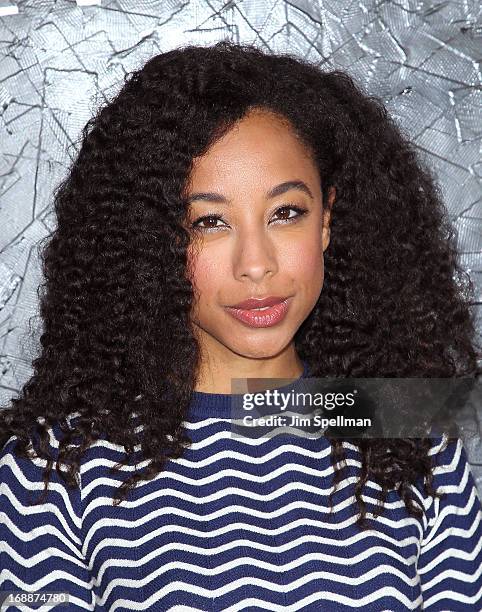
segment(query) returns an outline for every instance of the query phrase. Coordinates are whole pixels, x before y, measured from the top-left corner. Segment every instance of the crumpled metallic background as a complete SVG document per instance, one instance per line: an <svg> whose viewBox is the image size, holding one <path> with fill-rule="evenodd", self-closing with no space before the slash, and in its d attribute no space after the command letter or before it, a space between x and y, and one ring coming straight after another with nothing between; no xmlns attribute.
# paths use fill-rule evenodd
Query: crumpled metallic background
<svg viewBox="0 0 482 612"><path fill-rule="evenodd" d="M239 42L252 42L274 52L294 52L329 69L343 68L355 77L369 93L379 96L436 173L448 209L457 229L462 263L476 285L476 312L479 332L482 325L482 206L481 115L482 101L480 60L482 47L481 4L476 0L190 0L0 0L0 314L1 336L0 405L6 405L31 374L31 362L38 348L28 334L30 318L37 314L37 287L41 280L36 248L38 241L53 230L52 191L64 175L77 150L79 132L99 102L117 92L125 73L143 64L150 56L187 43L208 45L226 37ZM475 403L463 427L473 432L465 444L482 497L482 405Z"/></svg>

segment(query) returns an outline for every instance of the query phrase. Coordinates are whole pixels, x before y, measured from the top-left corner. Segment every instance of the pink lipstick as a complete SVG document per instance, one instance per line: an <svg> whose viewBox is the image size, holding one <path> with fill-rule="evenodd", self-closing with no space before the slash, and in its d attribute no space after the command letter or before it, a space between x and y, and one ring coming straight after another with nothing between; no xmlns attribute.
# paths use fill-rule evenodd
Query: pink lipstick
<svg viewBox="0 0 482 612"><path fill-rule="evenodd" d="M238 308L240 307L226 307L226 310L235 318L250 327L259 328L270 327L278 324L284 319L288 311L292 298L290 297L277 303L262 307ZM262 304L264 300L259 300L258 303ZM265 299L265 302L274 300Z"/></svg>

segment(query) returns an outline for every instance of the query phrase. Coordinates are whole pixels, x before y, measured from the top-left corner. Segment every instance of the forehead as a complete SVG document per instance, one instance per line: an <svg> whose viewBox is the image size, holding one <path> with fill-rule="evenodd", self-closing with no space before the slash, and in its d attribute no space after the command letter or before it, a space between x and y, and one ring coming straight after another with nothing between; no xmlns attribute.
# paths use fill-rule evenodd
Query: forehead
<svg viewBox="0 0 482 612"><path fill-rule="evenodd" d="M202 156L194 159L190 180L191 189L205 189L214 187L240 189L243 185L265 190L269 188L268 183L282 182L296 176L304 181L318 181L318 170L311 156L311 152L300 139L288 121L272 113L257 110L251 112L237 123Z"/></svg>

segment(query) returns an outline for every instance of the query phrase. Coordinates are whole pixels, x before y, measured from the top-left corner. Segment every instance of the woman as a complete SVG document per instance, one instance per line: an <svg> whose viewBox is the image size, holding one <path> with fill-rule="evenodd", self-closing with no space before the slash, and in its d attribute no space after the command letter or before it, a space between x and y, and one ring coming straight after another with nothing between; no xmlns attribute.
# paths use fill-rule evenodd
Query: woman
<svg viewBox="0 0 482 612"><path fill-rule="evenodd" d="M338 71L325 73L302 60L224 41L209 48L191 46L158 55L129 77L120 93L87 124L78 158L54 197L58 225L44 252L45 291L41 299L43 353L34 362L35 372L11 407L0 412L0 586L3 591L53 591L69 594L69 610L348 610L479 610L482 604L482 508L461 438L347 439L279 435L260 439L232 436L232 379L317 377L478 377L473 321L469 309L471 282L458 265L453 233L434 181L378 100L365 96L348 76ZM26 455L30 439L39 457Z"/></svg>

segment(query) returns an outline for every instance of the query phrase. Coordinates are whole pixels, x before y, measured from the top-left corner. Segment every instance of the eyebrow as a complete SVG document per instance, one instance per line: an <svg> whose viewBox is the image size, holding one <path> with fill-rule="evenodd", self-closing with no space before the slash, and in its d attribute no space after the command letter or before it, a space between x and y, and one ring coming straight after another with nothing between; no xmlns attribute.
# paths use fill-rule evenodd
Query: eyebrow
<svg viewBox="0 0 482 612"><path fill-rule="evenodd" d="M277 185L269 190L266 194L266 199L272 199L291 190L296 189L307 194L312 200L314 198L308 186L302 180L293 180L289 181L286 181ZM199 192L191 194L187 199L187 203L191 203L196 200L206 201L225 204L230 204L233 202L221 194L214 192Z"/></svg>

